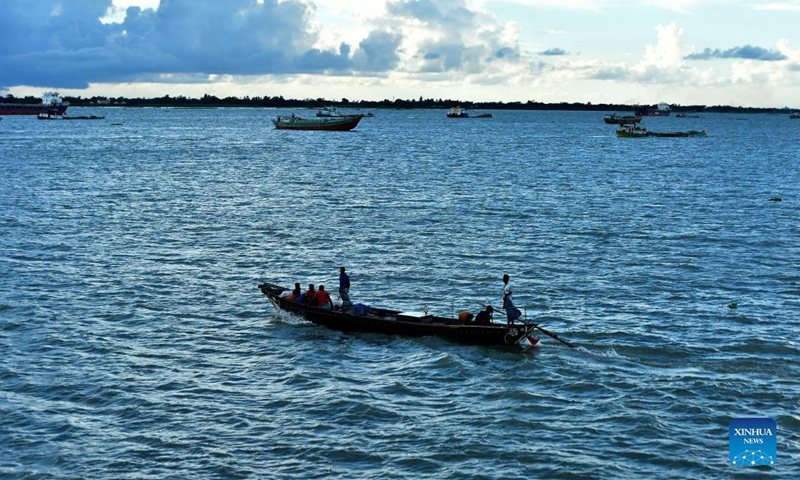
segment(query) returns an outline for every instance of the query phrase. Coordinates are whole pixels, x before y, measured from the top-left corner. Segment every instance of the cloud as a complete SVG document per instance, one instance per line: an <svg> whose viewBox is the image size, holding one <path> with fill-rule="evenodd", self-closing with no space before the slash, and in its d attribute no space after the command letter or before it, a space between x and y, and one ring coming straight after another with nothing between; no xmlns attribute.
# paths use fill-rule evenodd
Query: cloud
<svg viewBox="0 0 800 480"><path fill-rule="evenodd" d="M381 15L361 18L361 25L369 25L371 30L364 29L360 40L348 34L349 42L337 41L316 20L317 9L312 0L167 0L145 4L139 1L101 0L0 0L0 88L21 85L81 89L92 83L149 82L173 82L180 78L196 82L223 78L271 75L323 74L385 77L389 72L442 74L442 79L455 72L475 74L491 71L496 82L497 76L526 69L527 56L520 49L516 23L502 23L469 0L388 0L383 7L368 10Z"/></svg>
<svg viewBox="0 0 800 480"><path fill-rule="evenodd" d="M396 48L401 37L385 31L372 32L354 49L345 44L333 49L315 48L319 34L312 24L313 6L301 0L161 0L157 9L127 8L122 21L108 22L108 13L114 11L112 0L1 0L0 5L0 87L19 85L85 88L92 82L131 82L179 76L248 75L341 72L357 68L375 71L390 69L397 65Z"/></svg>
<svg viewBox="0 0 800 480"><path fill-rule="evenodd" d="M604 4L610 3L609 0L506 0L510 3L514 3L529 7L564 10L587 11L597 12L601 11Z"/></svg>
<svg viewBox="0 0 800 480"><path fill-rule="evenodd" d="M376 31L371 32L366 39L360 42L359 47L359 51L354 55L353 60L354 67L358 70L365 72L381 72L391 70L397 67L400 60L399 51L403 38L401 33L394 31Z"/></svg>
<svg viewBox="0 0 800 480"><path fill-rule="evenodd" d="M482 10L470 7L466 0L396 0L386 3L387 19L394 27L403 31L405 40L402 48L407 54L401 67L402 71L432 74L441 74L440 79L448 79L450 74L457 72L471 74L524 69L526 60L519 46L518 33L513 23L500 24L494 16Z"/></svg>
<svg viewBox="0 0 800 480"><path fill-rule="evenodd" d="M755 5L754 8L755 10L776 11L790 11L795 12L800 11L800 3L795 2L793 3L771 3L763 5Z"/></svg>
<svg viewBox="0 0 800 480"><path fill-rule="evenodd" d="M560 56L567 55L566 51L560 48L550 48L543 51L539 52L539 55L548 56Z"/></svg>
<svg viewBox="0 0 800 480"><path fill-rule="evenodd" d="M788 57L779 51L771 50L756 46L747 45L740 47L735 47L725 50L705 48L701 53L694 53L683 57L688 60L736 59L741 59L767 61L779 61L786 60Z"/></svg>
<svg viewBox="0 0 800 480"><path fill-rule="evenodd" d="M689 13L692 8L696 6L700 2L697 0L649 0L644 3L654 7L673 11L678 13L685 14Z"/></svg>

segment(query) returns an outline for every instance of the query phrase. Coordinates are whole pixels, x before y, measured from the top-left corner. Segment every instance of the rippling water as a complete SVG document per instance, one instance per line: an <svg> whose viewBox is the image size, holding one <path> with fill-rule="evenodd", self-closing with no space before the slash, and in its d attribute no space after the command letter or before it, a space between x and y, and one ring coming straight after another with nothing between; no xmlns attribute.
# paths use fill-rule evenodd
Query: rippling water
<svg viewBox="0 0 800 480"><path fill-rule="evenodd" d="M277 110L103 109L104 122L39 122L29 117L5 117L0 133L0 478L575 478L800 478L800 175L796 143L800 126L783 115L711 115L646 119L652 130L709 129L708 139L617 139L597 112L496 112L492 120L447 120L443 111L377 111L349 133L275 131L268 122ZM410 339L331 331L274 311L255 286L259 283L324 283L334 290L340 264L351 273L354 301L418 311L424 304L442 316L499 300L502 273L511 274L518 305L548 328L581 347L572 350L546 336L535 350L465 346L434 338ZM778 457L774 469L756 470L728 466L728 425L736 417L771 417L778 424Z"/></svg>

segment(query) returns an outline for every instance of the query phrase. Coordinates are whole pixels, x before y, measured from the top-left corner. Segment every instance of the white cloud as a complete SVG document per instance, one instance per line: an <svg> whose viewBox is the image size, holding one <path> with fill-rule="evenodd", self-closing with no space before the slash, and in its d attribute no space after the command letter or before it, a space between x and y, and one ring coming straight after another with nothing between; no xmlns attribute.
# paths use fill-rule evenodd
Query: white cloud
<svg viewBox="0 0 800 480"><path fill-rule="evenodd" d="M458 97L474 99L526 99L532 90L540 101L598 101L615 96L619 102L634 98L640 103L659 101L669 92L691 92L711 98L725 89L750 85L754 99L767 86L792 86L800 75L800 56L784 39L776 47L786 60L748 63L730 55L703 62L685 60L694 49L684 44L684 29L673 23L655 26L644 40L634 37L634 30L609 26L608 36L627 31L624 49L608 56L628 60L608 63L581 53L600 33L581 30L581 22L607 23L612 14L625 11L627 23L645 26L652 24L633 21L635 11L650 17L661 9L694 14L709 6L722 5L722 0L353 0L40 0L0 0L0 88L21 85L76 89L112 85L125 92L159 88L179 94L252 95L255 88L269 88L291 97L330 95L355 98L385 98L393 95ZM800 1L754 5L735 0L728 3L756 16L755 11L800 10ZM724 52L754 43L745 38L705 47ZM505 21L522 11L532 12L527 22ZM567 53L571 55L542 55L538 52ZM510 14L501 12L513 2Z"/></svg>
<svg viewBox="0 0 800 480"><path fill-rule="evenodd" d="M794 2L792 3L772 3L761 5L757 4L752 7L756 10L782 11L800 11L800 2Z"/></svg>

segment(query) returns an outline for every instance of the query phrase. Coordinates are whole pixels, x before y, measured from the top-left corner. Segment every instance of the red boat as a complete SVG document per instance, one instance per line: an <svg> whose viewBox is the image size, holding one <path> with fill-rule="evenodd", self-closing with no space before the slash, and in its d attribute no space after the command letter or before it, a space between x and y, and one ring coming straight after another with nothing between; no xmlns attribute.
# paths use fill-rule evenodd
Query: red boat
<svg viewBox="0 0 800 480"><path fill-rule="evenodd" d="M67 109L69 104L64 102L57 92L48 92L43 95L41 104L2 103L0 103L0 115L37 115L41 114L52 115L64 115Z"/></svg>
<svg viewBox="0 0 800 480"><path fill-rule="evenodd" d="M276 129L293 130L343 131L349 131L356 127L363 117L363 115L351 115L336 117L326 117L310 119L301 118L293 114L288 116L278 116L273 122Z"/></svg>

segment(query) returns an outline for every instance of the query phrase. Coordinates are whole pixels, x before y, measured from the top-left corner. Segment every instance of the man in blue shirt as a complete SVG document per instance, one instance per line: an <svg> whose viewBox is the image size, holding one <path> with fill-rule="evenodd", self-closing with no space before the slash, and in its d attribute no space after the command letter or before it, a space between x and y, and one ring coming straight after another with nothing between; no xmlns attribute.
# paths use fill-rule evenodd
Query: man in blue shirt
<svg viewBox="0 0 800 480"><path fill-rule="evenodd" d="M349 277L345 272L345 267L340 267L339 284L339 295L342 300L342 307L348 307L352 305L352 304L349 298L350 281Z"/></svg>

